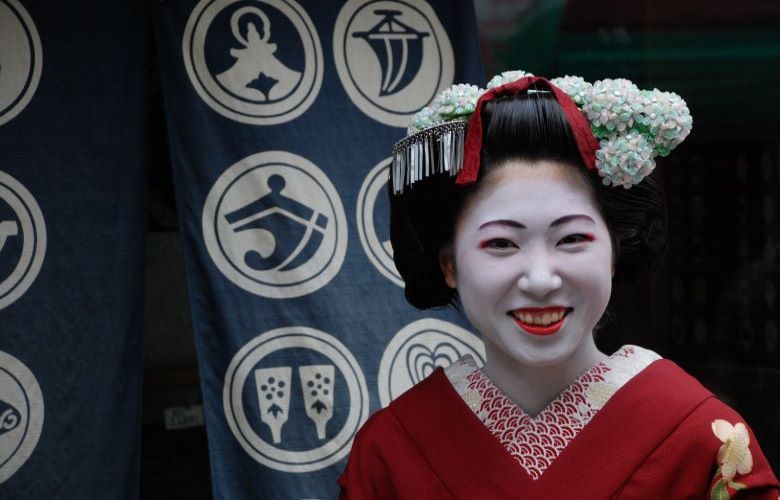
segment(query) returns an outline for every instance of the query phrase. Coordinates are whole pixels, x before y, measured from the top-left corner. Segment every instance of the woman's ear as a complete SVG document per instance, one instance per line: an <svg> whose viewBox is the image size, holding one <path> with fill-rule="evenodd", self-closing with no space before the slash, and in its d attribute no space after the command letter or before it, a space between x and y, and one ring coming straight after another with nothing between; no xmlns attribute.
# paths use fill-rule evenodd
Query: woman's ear
<svg viewBox="0 0 780 500"><path fill-rule="evenodd" d="M444 249L439 252L438 257L440 268L444 276L446 285L453 289L457 288L454 260L451 249Z"/></svg>

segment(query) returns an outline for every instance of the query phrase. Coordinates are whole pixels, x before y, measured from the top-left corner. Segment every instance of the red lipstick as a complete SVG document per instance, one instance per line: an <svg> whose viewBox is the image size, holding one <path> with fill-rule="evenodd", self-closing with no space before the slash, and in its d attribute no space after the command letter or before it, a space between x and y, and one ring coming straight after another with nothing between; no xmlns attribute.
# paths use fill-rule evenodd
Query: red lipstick
<svg viewBox="0 0 780 500"><path fill-rule="evenodd" d="M565 307L555 306L556 307L532 308L523 308L512 311L508 313L519 327L531 335L542 336L548 336L556 333L562 326L570 309ZM560 316L560 319L544 325L527 323L529 316L537 320L546 314L556 316Z"/></svg>

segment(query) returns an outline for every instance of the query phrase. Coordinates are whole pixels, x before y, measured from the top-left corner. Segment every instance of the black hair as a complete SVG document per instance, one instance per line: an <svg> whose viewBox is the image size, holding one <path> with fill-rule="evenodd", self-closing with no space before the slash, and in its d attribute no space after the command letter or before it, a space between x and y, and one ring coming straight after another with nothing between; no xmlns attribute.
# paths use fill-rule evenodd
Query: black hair
<svg viewBox="0 0 780 500"><path fill-rule="evenodd" d="M453 243L455 224L470 196L476 191L486 173L516 159L531 162L551 161L570 166L577 171L590 186L598 207L609 229L616 258L614 281L619 282L637 282L647 276L659 263L667 248L667 215L663 185L656 170L639 184L627 189L604 185L597 173L586 169L568 122L559 104L549 92L535 92L503 97L486 103L482 110L483 138L478 182L463 186L456 185L453 178L446 174L439 174L415 183L401 195L390 194L391 213L390 228L395 264L405 283L405 294L408 301L417 308L442 307L454 302L455 291L447 286L439 263L439 252Z"/></svg>

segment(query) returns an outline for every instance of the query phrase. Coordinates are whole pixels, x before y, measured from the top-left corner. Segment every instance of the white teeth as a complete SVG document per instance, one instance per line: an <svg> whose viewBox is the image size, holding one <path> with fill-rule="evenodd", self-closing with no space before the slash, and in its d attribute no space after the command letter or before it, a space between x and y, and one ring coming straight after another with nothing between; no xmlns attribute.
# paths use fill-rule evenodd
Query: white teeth
<svg viewBox="0 0 780 500"><path fill-rule="evenodd" d="M566 312L564 309L564 311L550 312L546 312L541 315L535 315L531 313L524 313L519 311L513 312L513 315L522 322L530 325L545 326L558 322L565 316Z"/></svg>

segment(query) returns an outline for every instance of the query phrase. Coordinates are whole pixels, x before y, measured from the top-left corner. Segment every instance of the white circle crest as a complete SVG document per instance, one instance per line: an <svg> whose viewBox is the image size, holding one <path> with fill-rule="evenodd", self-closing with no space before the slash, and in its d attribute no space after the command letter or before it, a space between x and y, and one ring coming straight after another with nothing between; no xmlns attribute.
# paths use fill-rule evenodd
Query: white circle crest
<svg viewBox="0 0 780 500"><path fill-rule="evenodd" d="M266 332L256 337L241 348L234 356L226 372L223 390L223 406L228 424L234 436L246 453L259 463L280 471L298 473L316 471L336 463L348 454L355 434L368 417L369 405L367 385L363 374L356 360L349 350L333 336L308 327L283 327ZM285 450L265 440L253 429L250 419L259 420L267 415L276 416L273 405L259 416L247 414L243 399L245 385L252 376L258 377L258 373L268 373L287 380L287 392L283 397L289 402L291 367L257 368L264 358L280 350L289 348L308 349L323 355L330 360L332 373L338 370L345 380L349 403L347 419L335 436L316 448L300 451ZM302 378L306 376L310 367L298 367ZM273 425L270 418L262 422Z"/></svg>
<svg viewBox="0 0 780 500"><path fill-rule="evenodd" d="M381 241L375 225L374 213L377 207L377 203L387 203L386 194L391 158L387 158L375 165L366 177L359 192L357 204L356 217L360 241L367 256L376 269L384 276L397 285L403 288L404 283L394 264L392 247L389 240Z"/></svg>
<svg viewBox="0 0 780 500"><path fill-rule="evenodd" d="M222 273L235 284L252 293L269 298L291 298L306 295L324 286L339 272L345 256L348 238L346 216L336 189L321 170L305 158L283 151L269 151L255 154L241 160L226 170L215 183L208 196L203 211L202 226L205 243L211 258Z"/></svg>
<svg viewBox="0 0 780 500"><path fill-rule="evenodd" d="M449 322L433 318L426 318L410 323L400 330L387 345L381 360L377 381L380 400L383 407L387 406L391 401L432 373L437 367L445 368L464 355L470 354L480 366L484 365L485 356L483 343L476 335L461 327Z"/></svg>
<svg viewBox="0 0 780 500"><path fill-rule="evenodd" d="M44 260L47 244L46 229L42 213L36 201L29 191L20 183L5 172L0 171L0 204L7 204L15 214L15 219L3 220L0 216L0 259L6 259L10 250L12 241L21 238L20 250L15 264L8 276L0 276L0 309L7 307L25 293L37 276Z"/></svg>
<svg viewBox="0 0 780 500"><path fill-rule="evenodd" d="M201 0L193 10L186 25L182 45L183 58L188 76L198 95L215 111L228 118L242 123L258 125L273 125L293 120L306 111L316 99L322 83L324 61L320 41L314 24L304 9L295 0L254 0L251 5L235 6L245 0ZM302 53L294 56L303 59L298 63L290 62L293 36ZM229 17L222 13L231 13Z"/></svg>
<svg viewBox="0 0 780 500"><path fill-rule="evenodd" d="M42 430L44 418L44 403L40 387L35 376L23 363L10 354L0 351L0 485L18 470L31 455L37 444Z"/></svg>
<svg viewBox="0 0 780 500"><path fill-rule="evenodd" d="M29 14L17 0L0 0L0 125L10 121L24 109L30 101L36 90L41 76L43 59L42 46L38 32Z"/></svg>
<svg viewBox="0 0 780 500"><path fill-rule="evenodd" d="M416 112L431 102L437 93L451 85L454 77L454 57L450 40L435 12L427 2L420 0L348 0L342 8L336 21L333 38L334 57L340 81L353 103L366 114L381 123L398 127L407 127Z"/></svg>

